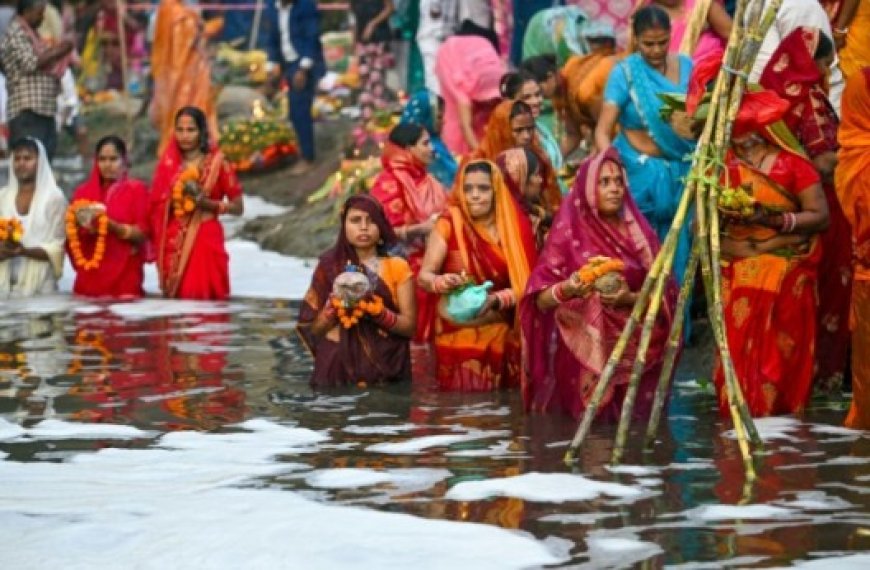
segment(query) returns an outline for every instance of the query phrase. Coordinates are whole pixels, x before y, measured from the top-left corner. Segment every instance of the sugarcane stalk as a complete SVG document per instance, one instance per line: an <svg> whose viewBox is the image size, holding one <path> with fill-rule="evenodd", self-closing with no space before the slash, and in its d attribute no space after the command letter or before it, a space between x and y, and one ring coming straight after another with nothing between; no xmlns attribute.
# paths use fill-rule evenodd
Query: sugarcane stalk
<svg viewBox="0 0 870 570"><path fill-rule="evenodd" d="M612 453L611 463L615 465L620 463L623 454L635 400L641 377L646 364L646 357L656 319L657 319L675 255L676 247L673 247L666 255L661 274L657 276L657 280L650 304L647 310L636 354L624 399L614 447ZM682 222L677 226L675 221L672 231L677 227L682 227Z"/></svg>
<svg viewBox="0 0 870 570"><path fill-rule="evenodd" d="M650 449L655 439L668 391L677 356L682 345L682 336L684 319L681 317L691 295L699 263L699 254L700 250L696 242L692 249L674 313L674 323L668 336L667 347L648 424L644 448Z"/></svg>

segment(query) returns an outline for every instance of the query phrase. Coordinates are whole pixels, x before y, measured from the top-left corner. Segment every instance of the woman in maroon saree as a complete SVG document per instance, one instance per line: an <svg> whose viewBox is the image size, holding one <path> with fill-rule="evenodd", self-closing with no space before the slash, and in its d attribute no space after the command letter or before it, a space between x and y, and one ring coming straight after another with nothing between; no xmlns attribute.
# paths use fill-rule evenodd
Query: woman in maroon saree
<svg viewBox="0 0 870 570"><path fill-rule="evenodd" d="M341 212L341 231L335 246L322 255L313 276L311 285L302 302L296 331L315 359L311 385L320 388L401 381L410 378L409 338L414 334L416 319L413 274L405 259L390 255L398 240L379 203L369 195L354 195L346 201ZM342 325L332 302L335 279L351 268L366 275L373 288L372 294L383 299L383 310L376 315L367 314L351 327Z"/></svg>
<svg viewBox="0 0 870 570"><path fill-rule="evenodd" d="M572 190L555 218L552 230L530 278L520 308L524 353L523 396L526 410L547 413L569 413L576 418L583 414L605 364L630 314L633 303L659 247L655 232L639 211L625 185L627 177L617 152L612 148L582 163ZM635 417L647 417L651 409L676 300L676 286L668 286L665 302L653 331L634 411ZM595 291L575 278L576 272L594 256L606 256L624 262L623 282L617 292L607 295ZM637 346L638 335L634 335L612 382L601 403L597 419L614 422L619 416Z"/></svg>
<svg viewBox="0 0 870 570"><path fill-rule="evenodd" d="M226 214L238 216L244 212L242 190L235 172L220 151L210 145L205 114L196 107L183 107L175 116L175 135L166 148L156 169L151 189L151 230L156 252L160 286L165 297L172 298L207 300L224 300L230 296L229 269L229 257L225 248L223 227L217 217ZM195 182L200 191L193 203L193 211L186 211L177 203L174 190L181 177L192 172L197 176Z"/></svg>
<svg viewBox="0 0 870 570"><path fill-rule="evenodd" d="M147 187L143 182L127 177L128 163L126 146L122 140L115 136L106 136L96 144L94 167L87 181L77 188L71 200L72 207L79 201L97 202L105 206L108 219L103 258L97 268L87 268L77 263L76 255L69 255L76 274L73 291L77 295L96 297L142 297L143 267L145 262L144 247L148 234L148 214L149 200ZM99 240L97 234L76 226L80 251L88 259L92 258ZM70 249L69 239L66 247Z"/></svg>
<svg viewBox="0 0 870 570"><path fill-rule="evenodd" d="M841 384L844 375L850 338L848 319L852 286L852 271L851 266L853 254L851 227L838 199L833 178L839 146L837 139L839 119L828 98L825 86L827 71L835 55L832 41L815 28L802 27L795 30L784 39L765 68L759 83L789 102L790 107L783 120L795 136L820 175L828 207L830 225L820 236L822 255L818 271L818 299L815 372L814 377L817 386L825 390L834 389Z"/></svg>

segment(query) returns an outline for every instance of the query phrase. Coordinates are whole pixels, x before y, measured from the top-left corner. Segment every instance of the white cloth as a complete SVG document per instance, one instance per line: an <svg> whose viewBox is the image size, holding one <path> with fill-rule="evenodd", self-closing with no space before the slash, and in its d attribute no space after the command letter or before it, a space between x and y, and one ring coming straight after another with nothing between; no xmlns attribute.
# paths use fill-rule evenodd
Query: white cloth
<svg viewBox="0 0 870 570"><path fill-rule="evenodd" d="M0 262L0 298L21 297L53 292L57 290L57 282L62 273L64 256L66 200L63 193L57 185L43 146L36 140L39 152L35 191L29 210L22 240L24 246L30 248L38 247L43 249L49 258L48 262L23 257L17 282L12 285L10 260ZM9 184L0 191L0 218L21 218L16 206L16 199L18 192L18 182L11 167L14 161L10 159Z"/></svg>
<svg viewBox="0 0 870 570"><path fill-rule="evenodd" d="M295 62L299 56L293 45L289 25L290 13L292 9L292 3L287 6L283 6L280 0L276 0L276 7L278 11L278 21L281 41L280 42L282 55L287 63ZM313 65L311 58L305 57L300 62L300 67L307 69Z"/></svg>
<svg viewBox="0 0 870 570"><path fill-rule="evenodd" d="M457 22L457 7L454 0L420 0L419 13L419 22L416 37L417 44L422 56L425 72L425 80L426 88L432 93L440 94L440 86L435 71L435 64L438 50L445 39L454 33Z"/></svg>
<svg viewBox="0 0 870 570"><path fill-rule="evenodd" d="M766 66L781 43L791 32L800 27L810 27L818 29L829 38L833 38L832 30L828 16L818 0L783 0L775 21L764 38L749 78L751 82L758 82ZM829 79L830 90L828 98L839 116L842 93L845 83L838 61L835 56ZM765 6L769 5L770 0L764 0Z"/></svg>
<svg viewBox="0 0 870 570"><path fill-rule="evenodd" d="M462 0L459 4L459 23L467 19L484 28L492 28L492 11L489 0Z"/></svg>
<svg viewBox="0 0 870 570"><path fill-rule="evenodd" d="M60 83L60 92L58 96L58 111L56 121L59 130L64 126L68 126L72 125L75 118L79 115L80 109L80 100L77 91L75 79L71 69L67 68L61 78Z"/></svg>

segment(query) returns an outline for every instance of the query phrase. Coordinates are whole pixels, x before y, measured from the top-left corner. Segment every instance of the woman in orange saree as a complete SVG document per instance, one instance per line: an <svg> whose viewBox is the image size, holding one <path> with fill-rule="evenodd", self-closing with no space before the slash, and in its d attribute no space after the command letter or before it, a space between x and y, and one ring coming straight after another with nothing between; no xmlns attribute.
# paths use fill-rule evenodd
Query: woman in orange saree
<svg viewBox="0 0 870 570"><path fill-rule="evenodd" d="M857 429L870 429L870 360L867 356L870 352L870 67L865 67L862 71L848 78L842 101L842 120L839 133L840 147L835 177L836 187L846 216L852 224L852 234L855 245L854 276L852 303L852 377L853 400L845 425Z"/></svg>
<svg viewBox="0 0 870 570"><path fill-rule="evenodd" d="M178 111L175 120L175 134L163 154L154 174L151 192L151 233L156 252L160 287L165 297L172 298L214 300L228 299L230 293L229 274L229 257L225 248L223 227L217 217L227 214L238 216L244 212L242 190L235 173L221 153L210 144L205 115L199 108L185 107Z"/></svg>
<svg viewBox="0 0 870 570"><path fill-rule="evenodd" d="M475 160L463 166L448 209L438 221L429 239L419 279L420 285L428 291L444 295L462 287L468 279L478 285L490 280L492 288L476 317L466 322L453 321L440 304L434 341L437 364L437 378L440 389L450 391L485 391L518 386L520 379L520 340L515 310L517 300L521 297L536 257L534 237L527 219L507 188L498 167L489 161Z"/></svg>
<svg viewBox="0 0 870 570"><path fill-rule="evenodd" d="M760 78L761 86L774 91L791 105L782 120L794 134L820 175L829 211L830 225L820 236L821 257L818 274L818 298L816 360L816 385L824 391L830 391L840 386L845 372L850 335L848 321L852 282L852 252L851 229L838 200L833 179L838 147L837 134L839 119L828 99L824 85L826 75L834 56L832 41L815 28L802 28L795 30L784 39L771 58Z"/></svg>
<svg viewBox="0 0 870 570"><path fill-rule="evenodd" d="M803 410L811 394L815 354L816 320L806 316L817 314L816 285L820 252L818 234L828 223L827 205L817 172L810 162L775 139L769 126L787 112L788 103L769 91L745 94L732 133L732 153L728 160L730 186L749 186L757 203L752 218L728 218L722 230L722 293L728 342L737 376L751 414L757 416L796 413ZM715 378L721 413L726 416L728 407L720 365Z"/></svg>
<svg viewBox="0 0 870 570"><path fill-rule="evenodd" d="M150 112L151 119L160 134L158 155L162 155L168 144L173 133L176 113L183 107L190 106L202 109L208 119L208 130L213 140L217 140L217 122L214 97L212 92L209 59L205 49L204 23L197 11L180 0L161 0L158 8L155 33L151 56L151 68L154 81Z"/></svg>
<svg viewBox="0 0 870 570"><path fill-rule="evenodd" d="M434 226L434 222L446 207L447 197L444 187L426 170L433 157L430 135L423 126L415 123L397 125L391 132L381 158L383 169L374 183L371 194L383 207L387 219L401 241L405 244L407 259L415 276L419 273L425 249L425 241ZM414 340L418 342L427 342L430 338L435 315L436 297L416 287L417 307L417 329Z"/></svg>

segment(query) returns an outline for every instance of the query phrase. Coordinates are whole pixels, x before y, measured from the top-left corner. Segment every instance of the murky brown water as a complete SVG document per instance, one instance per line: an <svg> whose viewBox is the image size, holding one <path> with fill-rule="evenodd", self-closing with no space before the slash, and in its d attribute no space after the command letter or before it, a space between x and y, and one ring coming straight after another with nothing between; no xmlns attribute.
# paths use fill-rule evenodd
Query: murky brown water
<svg viewBox="0 0 870 570"><path fill-rule="evenodd" d="M0 323L0 417L28 427L46 418L133 425L147 430L215 430L251 418L266 418L328 432L332 441L318 453L291 458L315 469L351 467L382 470L408 469L409 485L329 488L311 486L305 473L285 475L266 481L326 501L444 519L480 522L528 531L571 553L571 563L596 567L733 565L742 567L784 565L794 561L870 550L870 437L839 429L846 409L843 400L816 400L803 421L761 426L766 434L778 426L780 437L769 440L759 464L759 481L747 487L737 449L717 415L711 393L684 376L679 377L660 443L650 455L630 450L624 463L648 468L615 473L606 469L614 428L595 426L575 471L589 478L626 484L642 491L640 498L601 497L587 501L544 502L508 497L469 501L447 500L445 493L460 482L507 477L533 472L567 473L561 459L576 425L567 417L524 416L517 393L471 394L437 393L425 378L405 385L315 395L306 383L311 364L292 332L295 308L284 303L244 302L214 314L117 314L105 306L5 315ZM103 447L148 446L150 441L42 440L0 443L11 461L59 461L73 452ZM425 445L420 437L470 435L445 445ZM740 510L730 514L713 505L757 505L761 510ZM371 446L410 441L408 449ZM450 472L426 485L426 473Z"/></svg>

